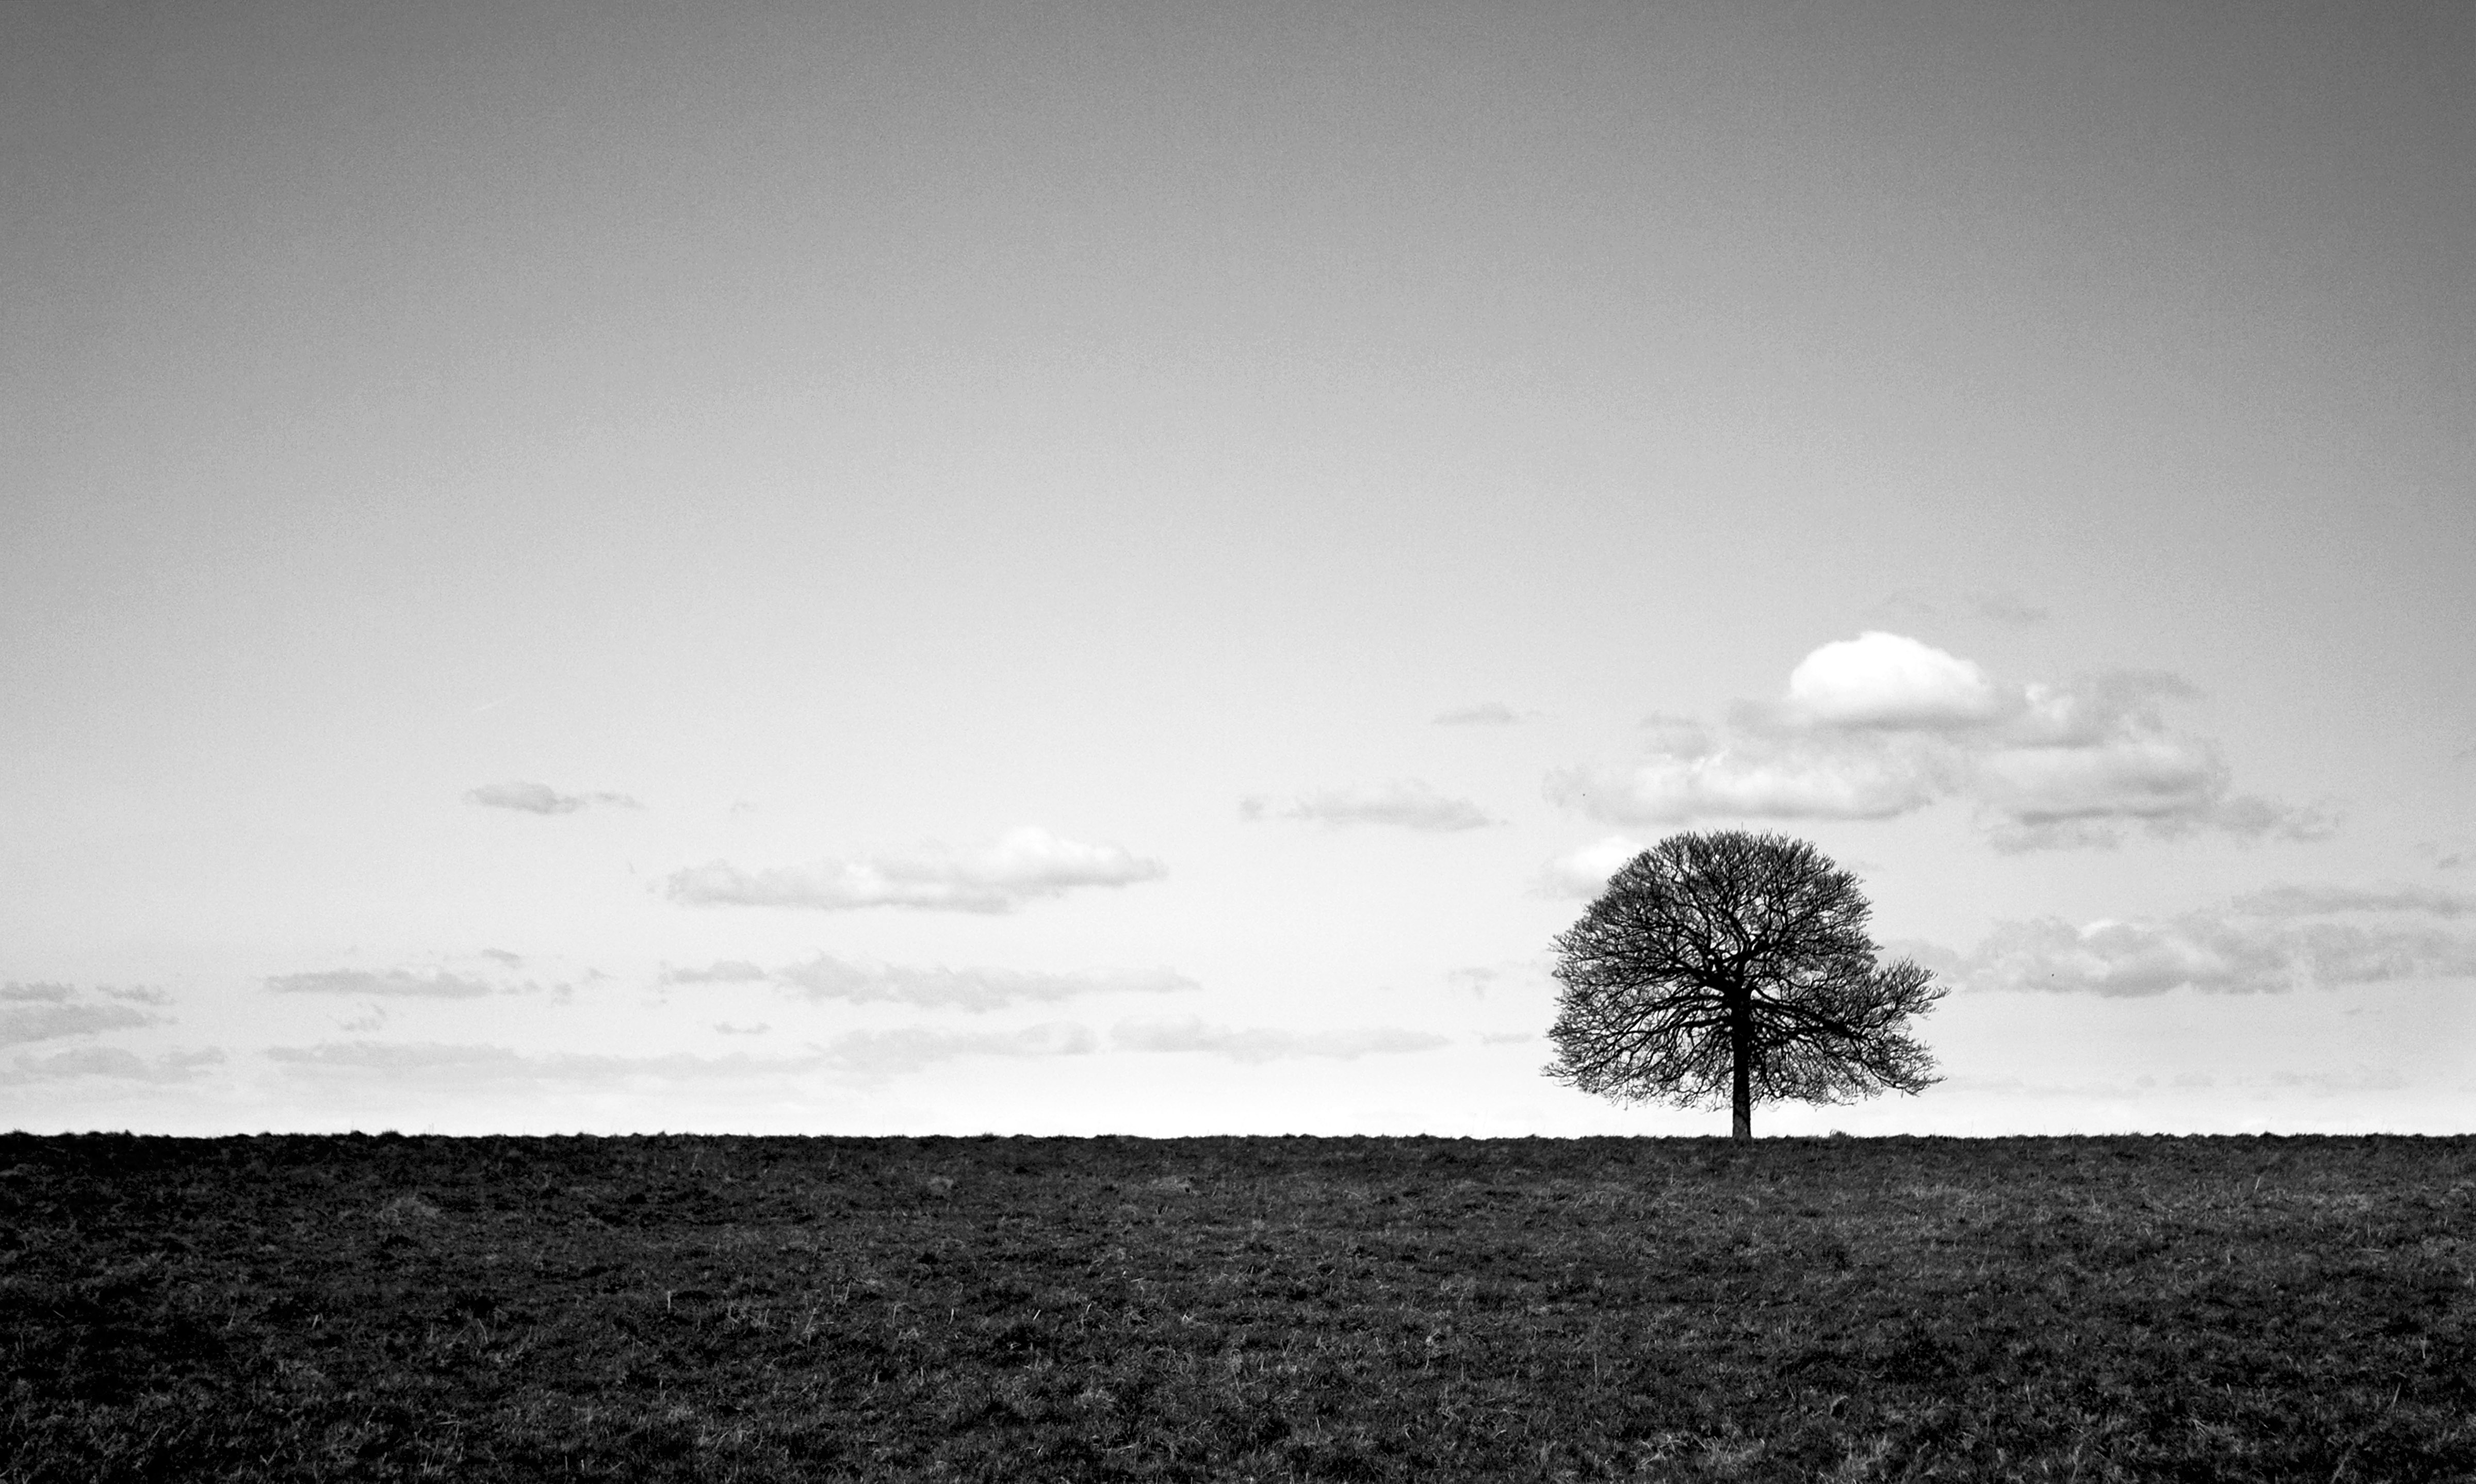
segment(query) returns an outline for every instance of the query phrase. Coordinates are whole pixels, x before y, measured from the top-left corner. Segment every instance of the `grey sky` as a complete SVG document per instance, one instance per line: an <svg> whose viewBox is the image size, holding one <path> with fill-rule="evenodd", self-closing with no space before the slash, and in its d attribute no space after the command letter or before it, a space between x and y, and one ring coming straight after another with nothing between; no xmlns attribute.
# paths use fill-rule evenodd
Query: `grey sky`
<svg viewBox="0 0 2476 1484"><path fill-rule="evenodd" d="M2421 901L2476 844L2476 12L2444 5L2303 5L578 7L516 4L15 7L0 17L0 978L164 986L171 1013L105 1026L0 1120L213 1127L406 1116L384 1051L320 1081L267 1050L353 1044L378 995L390 1046L480 1048L467 1121L681 1126L680 1105L523 1071L755 1055L793 1091L760 1104L695 1076L716 1120L898 1127L1667 1127L1565 1098L1535 1075L1545 983L1460 995L1456 971L1536 961L1610 848L1686 824L1779 823L1860 869L1884 934L1970 955L2028 923L2196 952L2244 932L2291 962L2365 963L2244 915L2243 902ZM2092 1088L2171 1033L2235 1063L2155 1068L2159 1101L2036 1101L2033 1123L2464 1126L2475 1067L2394 1026L2456 984L2465 921L2325 923L2416 945L2417 974L2296 996L1983 994L1940 1028L1955 1090L1856 1113L1913 1127L2010 1127L1998 1087L2064 1055ZM1376 1026L1448 1045L1349 1061L1191 1052L915 1056L864 1098L833 1092L831 1047L1014 1046L1041 1009L785 996L773 983L674 967L824 960L914 985L955 964L1005 986L1169 974L1227 1046L1316 1048ZM1818 689L1870 633L1924 668ZM508 981L491 949L572 995L455 995ZM2020 730L2070 701L2099 729L2072 743ZM2399 1075L2334 1080L2313 1049Z"/></svg>

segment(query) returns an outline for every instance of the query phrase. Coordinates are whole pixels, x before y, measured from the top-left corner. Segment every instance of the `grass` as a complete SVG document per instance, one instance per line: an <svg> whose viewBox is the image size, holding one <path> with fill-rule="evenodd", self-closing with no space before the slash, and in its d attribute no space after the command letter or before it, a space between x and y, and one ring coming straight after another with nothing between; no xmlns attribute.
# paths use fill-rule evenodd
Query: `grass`
<svg viewBox="0 0 2476 1484"><path fill-rule="evenodd" d="M0 1478L1399 1479L2470 1479L2476 1469L2476 1139L2340 1138L1673 1141L255 1137L213 1140L0 1135Z"/></svg>

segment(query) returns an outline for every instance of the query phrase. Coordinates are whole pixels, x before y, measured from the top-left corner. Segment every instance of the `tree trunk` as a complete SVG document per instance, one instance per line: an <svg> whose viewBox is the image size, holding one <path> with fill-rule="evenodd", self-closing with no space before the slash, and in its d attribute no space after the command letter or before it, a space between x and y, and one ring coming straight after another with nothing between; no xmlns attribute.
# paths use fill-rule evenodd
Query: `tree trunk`
<svg viewBox="0 0 2476 1484"><path fill-rule="evenodd" d="M1739 1141L1752 1140L1751 1115L1750 1064L1753 1047L1751 1002L1749 993L1739 993L1730 1003L1730 1035L1733 1071L1732 1105L1732 1139Z"/></svg>

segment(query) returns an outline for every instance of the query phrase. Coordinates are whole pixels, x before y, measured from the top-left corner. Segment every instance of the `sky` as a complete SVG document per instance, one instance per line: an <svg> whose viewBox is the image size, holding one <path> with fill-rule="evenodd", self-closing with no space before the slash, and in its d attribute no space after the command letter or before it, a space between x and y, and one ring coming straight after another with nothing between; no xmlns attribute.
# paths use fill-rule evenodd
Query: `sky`
<svg viewBox="0 0 2476 1484"><path fill-rule="evenodd" d="M1876 939L1951 991L1917 1027L1945 1079L1919 1096L1757 1109L1757 1134L2476 1131L2476 15L2464 5L1117 5L94 4L0 11L0 1127L158 1131L1685 1134L1724 1132L1726 1110L1615 1105L1548 1078L1555 941L1627 855L1679 829L1763 829L1811 840L1864 883Z"/></svg>

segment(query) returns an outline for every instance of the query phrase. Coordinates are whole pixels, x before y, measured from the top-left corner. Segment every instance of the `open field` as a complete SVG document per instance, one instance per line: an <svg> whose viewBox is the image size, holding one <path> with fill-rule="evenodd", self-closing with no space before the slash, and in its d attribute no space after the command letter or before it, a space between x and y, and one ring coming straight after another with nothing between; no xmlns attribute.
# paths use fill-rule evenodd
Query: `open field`
<svg viewBox="0 0 2476 1484"><path fill-rule="evenodd" d="M8 1372L0 1478L1042 1478L2433 1479L2476 1477L2476 1139L2334 1138L1671 1141L256 1137L213 1140L0 1135L0 1341Z"/></svg>

